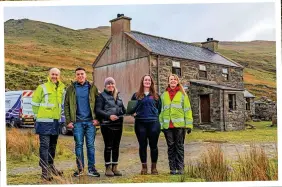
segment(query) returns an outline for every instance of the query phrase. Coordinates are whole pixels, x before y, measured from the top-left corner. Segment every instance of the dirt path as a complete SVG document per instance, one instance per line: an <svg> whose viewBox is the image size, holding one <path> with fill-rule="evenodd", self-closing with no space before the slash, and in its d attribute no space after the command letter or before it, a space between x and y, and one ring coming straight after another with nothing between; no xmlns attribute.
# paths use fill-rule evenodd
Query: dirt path
<svg viewBox="0 0 282 187"><path fill-rule="evenodd" d="M122 172L124 176L129 176L138 174L140 172L141 166L139 159L138 150L138 145L137 140L135 136L123 136L121 142L120 149L119 168ZM188 163L190 159L195 159L199 157L206 149L215 144L210 142L192 142L185 144L185 163ZM237 150L240 154L251 146L248 144L219 143L227 159L232 160L236 160L238 156ZM167 151L167 146L164 138L161 137L158 144L159 149L158 168L159 172L167 173L169 170L168 166ZM98 170L101 174L101 178L104 178L104 166L103 153L104 145L102 137L100 133L96 137L96 155L95 153L96 161L96 166ZM39 174L41 170L39 167L33 167L21 167L8 170L8 175L16 175L20 174L29 173ZM65 161L55 161L56 166L62 170L76 169L75 160L67 160ZM267 155L271 156L275 155L276 149L276 145L273 143L261 143L260 146L264 148ZM68 140L73 140L73 136L60 136L59 141ZM148 151L148 161L150 164L150 159L149 148ZM74 145L69 145L72 146L72 150Z"/></svg>

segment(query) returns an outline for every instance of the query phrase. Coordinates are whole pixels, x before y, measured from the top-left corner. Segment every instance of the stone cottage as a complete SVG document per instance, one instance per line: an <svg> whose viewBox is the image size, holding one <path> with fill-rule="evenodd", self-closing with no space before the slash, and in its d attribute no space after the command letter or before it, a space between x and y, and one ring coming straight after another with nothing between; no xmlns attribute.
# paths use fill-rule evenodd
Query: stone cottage
<svg viewBox="0 0 282 187"><path fill-rule="evenodd" d="M110 20L111 26L111 36L98 56L93 63L93 80L101 91L103 88L104 79L109 76L115 77L117 86L126 105L131 97L139 88L141 77L146 74L152 75L159 93L163 93L167 85L167 78L170 73L178 74L190 97L192 108L195 127L204 128L214 128L221 131L240 130L245 128L245 109L246 105L244 95L243 72L243 66L225 57L217 52L219 41L209 38L199 46L185 42L165 38L131 30L131 18L127 17L122 14L118 14L117 18Z"/></svg>

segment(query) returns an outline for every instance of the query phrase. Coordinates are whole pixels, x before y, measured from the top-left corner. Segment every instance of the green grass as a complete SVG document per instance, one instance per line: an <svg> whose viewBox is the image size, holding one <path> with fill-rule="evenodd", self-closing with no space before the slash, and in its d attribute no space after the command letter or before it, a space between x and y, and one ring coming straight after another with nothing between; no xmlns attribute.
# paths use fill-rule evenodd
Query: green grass
<svg viewBox="0 0 282 187"><path fill-rule="evenodd" d="M202 130L195 128L193 129L191 134L187 135L185 140L187 143L192 142L202 141L219 142L239 143L264 142L277 142L277 127L267 127L272 124L271 123L270 121L264 121L260 122L248 122L256 127L256 129L249 129L238 131L218 132L220 131L214 132L203 132ZM130 136L135 135L133 125L126 125L124 129L123 135L126 136ZM162 134L161 132L160 137L160 138L164 138L163 132Z"/></svg>
<svg viewBox="0 0 282 187"><path fill-rule="evenodd" d="M196 129L191 133L192 134L187 136L186 140L187 142L200 141L219 141L235 143L252 142L277 142L277 128L275 127L268 127L266 126L271 125L271 122L251 122L251 124L255 125L257 129L248 129L240 131L218 132L203 132L197 129Z"/></svg>

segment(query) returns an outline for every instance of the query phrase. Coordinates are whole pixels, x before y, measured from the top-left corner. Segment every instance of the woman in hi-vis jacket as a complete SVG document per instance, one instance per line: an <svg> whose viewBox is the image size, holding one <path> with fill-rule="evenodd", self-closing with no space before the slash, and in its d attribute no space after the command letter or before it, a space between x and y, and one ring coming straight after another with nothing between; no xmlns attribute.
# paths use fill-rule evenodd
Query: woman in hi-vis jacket
<svg viewBox="0 0 282 187"><path fill-rule="evenodd" d="M168 86L165 91L161 96L162 107L159 119L161 125L161 129L164 133L168 148L168 155L170 171L170 174L174 175L177 174L183 174L184 170L184 141L186 132L189 134L193 128L193 123L192 112L190 103L188 95L185 92L181 84L177 75L173 74L168 77Z"/></svg>

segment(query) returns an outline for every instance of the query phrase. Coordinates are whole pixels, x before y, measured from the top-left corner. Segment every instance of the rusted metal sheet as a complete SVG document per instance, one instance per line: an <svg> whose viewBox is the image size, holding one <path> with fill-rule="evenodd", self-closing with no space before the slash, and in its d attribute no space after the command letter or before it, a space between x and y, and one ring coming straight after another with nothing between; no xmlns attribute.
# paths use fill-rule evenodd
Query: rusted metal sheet
<svg viewBox="0 0 282 187"><path fill-rule="evenodd" d="M112 20L111 23L111 35L115 35L120 33L121 32L130 32L130 22L131 18L127 19L123 19L115 20L116 21ZM112 22L113 21L115 22Z"/></svg>
<svg viewBox="0 0 282 187"><path fill-rule="evenodd" d="M114 78L116 81L116 85L124 102L124 103L126 107L129 100L130 100L133 94L134 93L138 90L140 82L142 76L149 73L148 57L143 57L145 58L142 58L125 62L106 66L98 68L95 68L93 77L94 75L95 84L101 92L104 88L104 82L105 78L110 76Z"/></svg>
<svg viewBox="0 0 282 187"><path fill-rule="evenodd" d="M144 57L149 55L148 50L147 52L144 48L140 46L134 41L124 34L122 33L112 36L111 42L104 52L101 56L101 57L95 66L95 68L100 67L111 64L114 64L120 62L124 62L126 61Z"/></svg>

